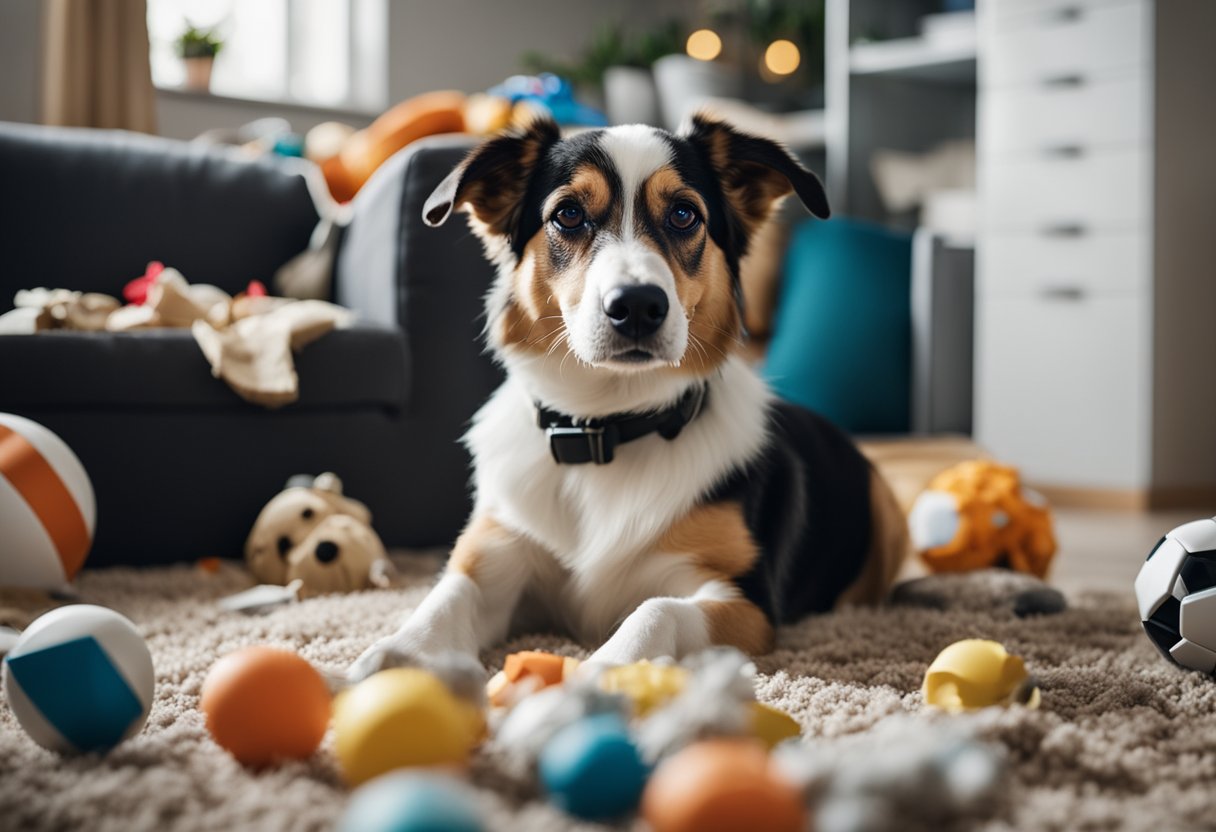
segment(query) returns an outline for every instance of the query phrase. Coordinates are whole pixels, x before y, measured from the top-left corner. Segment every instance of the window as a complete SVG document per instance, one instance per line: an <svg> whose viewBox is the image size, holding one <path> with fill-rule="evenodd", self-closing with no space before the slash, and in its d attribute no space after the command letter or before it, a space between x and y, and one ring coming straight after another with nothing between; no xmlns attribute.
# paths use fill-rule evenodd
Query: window
<svg viewBox="0 0 1216 832"><path fill-rule="evenodd" d="M216 29L225 42L214 65L211 90L218 95L319 106L379 111L387 104L387 54L386 33L387 0L147 0L153 82L159 87L180 87L185 74L174 43L187 25Z"/></svg>

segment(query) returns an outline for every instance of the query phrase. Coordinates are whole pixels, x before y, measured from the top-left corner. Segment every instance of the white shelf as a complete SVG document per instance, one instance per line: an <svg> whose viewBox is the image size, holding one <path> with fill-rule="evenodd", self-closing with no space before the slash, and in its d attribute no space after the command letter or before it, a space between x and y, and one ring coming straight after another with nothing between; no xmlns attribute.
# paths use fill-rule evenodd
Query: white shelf
<svg viewBox="0 0 1216 832"><path fill-rule="evenodd" d="M811 150L824 147L826 140L826 118L823 110L807 110L784 113L770 113L739 100L712 98L705 101L703 107L718 117L745 131L777 140L795 150Z"/></svg>
<svg viewBox="0 0 1216 832"><path fill-rule="evenodd" d="M855 44L849 50L849 68L852 75L883 75L902 78L949 83L974 83L976 75L976 44L973 31L969 36L955 36L937 39L918 37L898 39L880 42Z"/></svg>

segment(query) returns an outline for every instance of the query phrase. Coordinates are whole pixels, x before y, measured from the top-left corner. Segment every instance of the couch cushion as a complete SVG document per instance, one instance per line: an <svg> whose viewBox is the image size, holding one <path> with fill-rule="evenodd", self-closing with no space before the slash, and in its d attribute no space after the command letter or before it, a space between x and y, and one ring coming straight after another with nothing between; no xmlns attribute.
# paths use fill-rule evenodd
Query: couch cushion
<svg viewBox="0 0 1216 832"><path fill-rule="evenodd" d="M258 407L244 402L221 380L213 377L204 356L188 330L152 330L130 333L94 333L55 331L37 334L0 336L0 408L45 407L115 408L144 407L227 409ZM284 409L367 406L401 409L406 405L408 383L404 336L397 328L364 325L329 333L296 354L296 367L300 382L300 400Z"/></svg>
<svg viewBox="0 0 1216 832"><path fill-rule="evenodd" d="M16 290L42 286L118 294L127 281L142 274L148 261L159 260L180 270L191 283L212 283L234 293L254 278L268 282L277 268L306 247L319 217L304 176L310 167L300 160L269 158L253 160L235 151L119 131L58 128L0 123L0 178L6 195L0 201L0 236L4 241L0 281L0 312L10 309Z"/></svg>

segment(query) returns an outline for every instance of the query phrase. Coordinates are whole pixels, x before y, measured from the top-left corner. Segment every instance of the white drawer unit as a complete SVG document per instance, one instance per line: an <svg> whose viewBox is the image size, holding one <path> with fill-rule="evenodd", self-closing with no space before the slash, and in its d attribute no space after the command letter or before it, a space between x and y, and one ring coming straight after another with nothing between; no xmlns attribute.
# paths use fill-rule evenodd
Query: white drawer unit
<svg viewBox="0 0 1216 832"><path fill-rule="evenodd" d="M1013 18L1019 23L1028 19L1027 15L1032 12L1044 12L1067 13L1066 10L1130 2L1138 2L1138 0L981 0L986 10L998 21L1006 20Z"/></svg>
<svg viewBox="0 0 1216 832"><path fill-rule="evenodd" d="M1147 298L1151 287L1151 263L1146 235L1139 231L1125 232L1091 232L1065 237L1033 233L987 233L977 254L978 292L984 298L1033 298L1082 299L1094 297L1127 296Z"/></svg>
<svg viewBox="0 0 1216 832"><path fill-rule="evenodd" d="M1150 210L1150 158L1142 147L1069 155L1001 156L985 152L979 158L979 186L981 198L981 222L985 230L1020 230L1060 236L1073 236L1099 229L1134 230Z"/></svg>
<svg viewBox="0 0 1216 832"><path fill-rule="evenodd" d="M1069 85L1143 66L1149 53L1152 0L1129 0L1125 2L1053 4L989 20L988 28L992 30L979 70L982 85L997 86L1029 83Z"/></svg>
<svg viewBox="0 0 1216 832"><path fill-rule="evenodd" d="M1062 85L1035 83L991 90L981 96L978 109L978 131L987 151L992 155L1027 154L1055 157L1074 157L1098 150L1142 146L1149 137L1147 131L1150 115L1147 82L1138 67L1131 75Z"/></svg>
<svg viewBox="0 0 1216 832"><path fill-rule="evenodd" d="M1020 465L1029 479L1085 487L1136 488L1147 475L1147 435L1141 428L1149 411L1147 310L1144 304L1135 298L1087 298L1078 301L1037 297L979 301L977 328L985 334L977 358L977 379L995 379L976 408L976 425L984 446L998 457Z"/></svg>
<svg viewBox="0 0 1216 832"><path fill-rule="evenodd" d="M1209 514L1216 506L1216 369L1216 153L1216 98L1209 89L1216 74L1216 0L979 0L977 167L980 227L976 256L977 280L975 430L979 443L1022 470L1027 481L1055 494L1146 505L1204 504Z"/></svg>

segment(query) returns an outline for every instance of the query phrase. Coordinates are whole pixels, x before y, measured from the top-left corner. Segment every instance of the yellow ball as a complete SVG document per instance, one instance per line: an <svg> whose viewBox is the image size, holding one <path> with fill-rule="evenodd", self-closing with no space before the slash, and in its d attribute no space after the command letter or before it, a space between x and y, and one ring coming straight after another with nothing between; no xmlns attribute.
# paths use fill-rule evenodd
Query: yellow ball
<svg viewBox="0 0 1216 832"><path fill-rule="evenodd" d="M407 767L458 764L464 762L484 729L483 717L474 706L456 698L436 676L416 668L399 668L380 672L341 694L334 704L335 752L347 783L357 785L394 769Z"/></svg>

